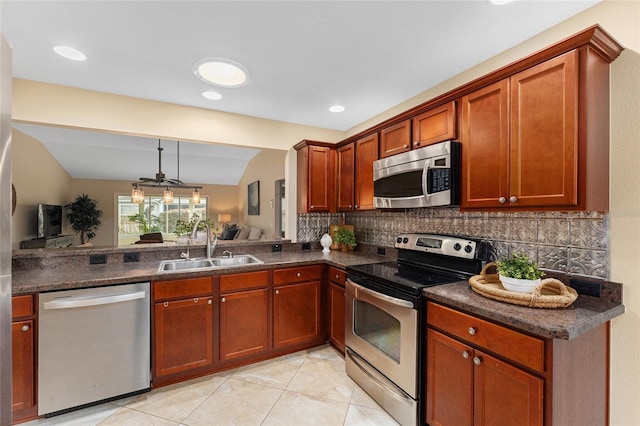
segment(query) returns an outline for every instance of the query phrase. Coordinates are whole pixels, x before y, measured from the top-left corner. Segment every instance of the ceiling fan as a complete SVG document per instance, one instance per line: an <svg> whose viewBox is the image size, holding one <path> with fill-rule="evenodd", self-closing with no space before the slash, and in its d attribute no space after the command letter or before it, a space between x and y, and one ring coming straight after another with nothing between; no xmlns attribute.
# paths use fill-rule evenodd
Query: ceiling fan
<svg viewBox="0 0 640 426"><path fill-rule="evenodd" d="M180 144L177 140L177 175L176 179L167 179L162 171L162 153L163 149L161 145L161 140L158 138L158 171L154 178L139 177L139 182L132 183L132 190L131 201L139 204L144 202L144 190L140 187L165 187L164 196L164 200L167 205L173 203L173 191L169 188L185 188L193 190L192 197L195 204L200 202L200 190L202 186L189 185L182 182L179 178L179 148Z"/></svg>

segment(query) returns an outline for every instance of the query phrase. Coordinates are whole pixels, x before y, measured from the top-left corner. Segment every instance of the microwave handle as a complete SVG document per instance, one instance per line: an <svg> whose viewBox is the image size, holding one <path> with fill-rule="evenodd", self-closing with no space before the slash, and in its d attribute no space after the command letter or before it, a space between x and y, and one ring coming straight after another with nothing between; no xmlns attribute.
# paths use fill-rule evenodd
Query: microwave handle
<svg viewBox="0 0 640 426"><path fill-rule="evenodd" d="M426 159L425 162L422 175L422 191L428 203L430 196L430 194L428 190L428 179L429 171L431 168L431 163L430 159Z"/></svg>

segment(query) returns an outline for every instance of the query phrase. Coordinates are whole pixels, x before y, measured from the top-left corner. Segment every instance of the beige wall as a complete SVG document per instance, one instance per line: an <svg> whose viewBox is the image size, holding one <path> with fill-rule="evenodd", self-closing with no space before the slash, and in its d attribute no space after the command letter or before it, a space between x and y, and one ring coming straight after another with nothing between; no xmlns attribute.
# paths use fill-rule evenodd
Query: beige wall
<svg viewBox="0 0 640 426"><path fill-rule="evenodd" d="M71 178L44 146L40 142L21 132L13 129L12 136L12 182L16 189L16 209L12 218L12 249L18 249L22 240L31 239L37 236L37 203L60 205L66 204L71 199ZM72 234L71 230L67 225L63 230L63 234ZM63 220L63 227L67 221Z"/></svg>
<svg viewBox="0 0 640 426"><path fill-rule="evenodd" d="M275 186L275 181L281 179L285 179L285 159L288 151L268 150L263 150L250 161L240 181L239 187L238 208L240 215L239 223L259 227L268 238L274 236L275 206L276 201ZM260 192L260 215L248 215L248 184L259 180Z"/></svg>

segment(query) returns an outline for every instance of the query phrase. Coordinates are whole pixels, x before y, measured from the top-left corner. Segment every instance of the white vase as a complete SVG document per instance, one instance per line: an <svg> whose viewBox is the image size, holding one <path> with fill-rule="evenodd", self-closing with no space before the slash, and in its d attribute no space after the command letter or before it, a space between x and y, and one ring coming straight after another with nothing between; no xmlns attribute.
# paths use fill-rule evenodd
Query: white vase
<svg viewBox="0 0 640 426"><path fill-rule="evenodd" d="M333 242L331 236L327 233L325 233L321 238L320 242L322 247L323 247L322 253L330 253L330 248Z"/></svg>

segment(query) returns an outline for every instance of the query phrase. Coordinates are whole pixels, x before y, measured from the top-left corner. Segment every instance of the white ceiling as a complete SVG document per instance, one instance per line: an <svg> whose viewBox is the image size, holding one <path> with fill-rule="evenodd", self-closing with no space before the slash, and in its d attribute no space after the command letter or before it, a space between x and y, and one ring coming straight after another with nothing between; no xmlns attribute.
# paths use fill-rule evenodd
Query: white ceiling
<svg viewBox="0 0 640 426"><path fill-rule="evenodd" d="M517 0L507 5L495 6L487 0L462 1L62 1L0 0L0 30L14 47L14 77L142 98L339 130L346 130L596 4L599 0L558 0L536 1ZM208 85L194 76L191 69L192 63L206 56L222 56L240 62L251 71L251 82L242 88L222 89ZM69 61L54 54L52 47L59 44L71 45L84 52L88 59L84 62ZM224 98L217 101L206 100L200 94L206 90L217 90ZM327 108L335 104L345 105L344 113L330 113Z"/></svg>

